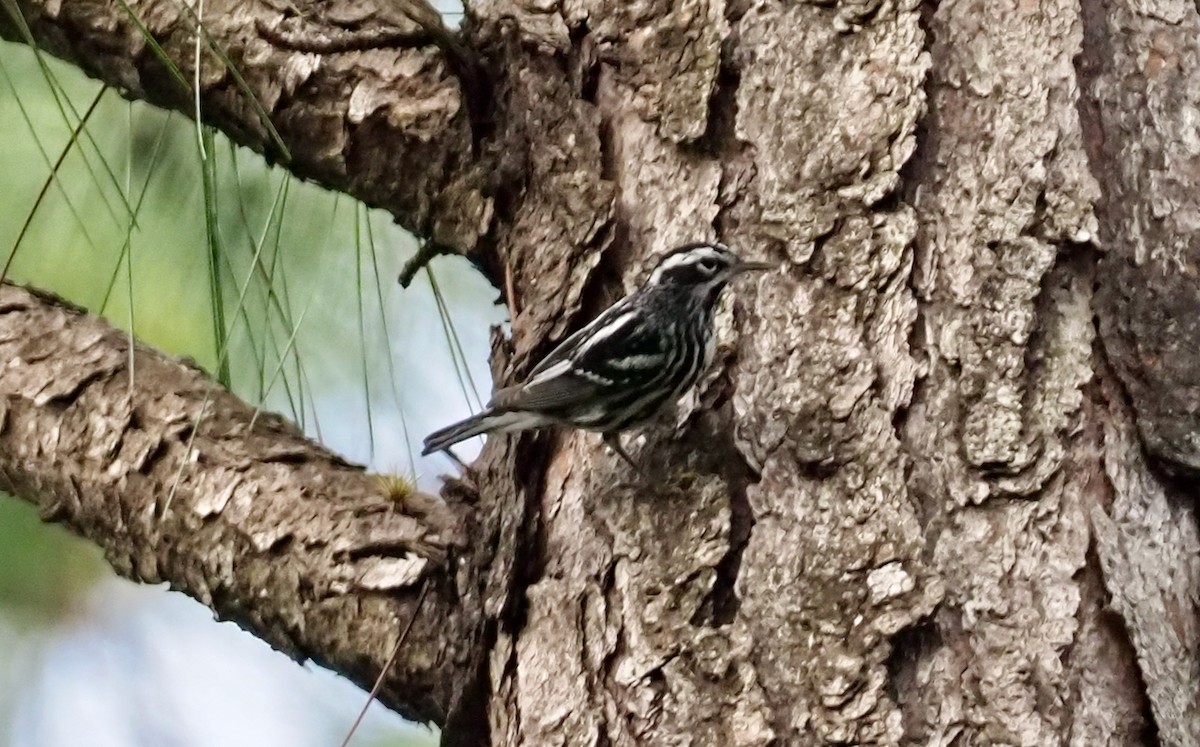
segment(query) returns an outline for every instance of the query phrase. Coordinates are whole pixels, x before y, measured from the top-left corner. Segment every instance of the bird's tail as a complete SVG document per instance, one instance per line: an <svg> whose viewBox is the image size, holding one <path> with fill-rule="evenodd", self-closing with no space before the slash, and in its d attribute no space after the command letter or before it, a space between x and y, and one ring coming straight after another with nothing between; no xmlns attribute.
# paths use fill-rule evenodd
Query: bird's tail
<svg viewBox="0 0 1200 747"><path fill-rule="evenodd" d="M440 451L469 438L487 433L508 431L534 427L543 424L542 418L533 417L527 413L507 411L498 412L489 409L429 434L424 441L422 455L427 455L436 451Z"/></svg>

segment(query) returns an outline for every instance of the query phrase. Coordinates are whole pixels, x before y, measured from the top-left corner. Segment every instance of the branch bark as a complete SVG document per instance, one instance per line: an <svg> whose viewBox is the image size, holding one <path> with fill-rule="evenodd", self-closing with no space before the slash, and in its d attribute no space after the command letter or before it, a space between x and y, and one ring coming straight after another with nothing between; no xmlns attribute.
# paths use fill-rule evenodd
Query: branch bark
<svg viewBox="0 0 1200 747"><path fill-rule="evenodd" d="M412 719L444 723L457 693L470 677L477 611L457 587L453 569L463 547L463 512L419 492L396 500L384 495L380 481L307 439L277 415L256 412L199 371L141 345L130 346L129 336L55 299L13 285L0 286L0 488L38 504L41 515L98 544L117 573L141 583L169 583L297 660L312 659L370 687L412 613L421 584L430 587L424 608L381 692L381 700Z"/></svg>
<svg viewBox="0 0 1200 747"><path fill-rule="evenodd" d="M400 14L387 15L351 2L272 4L264 1L210 0L201 6L205 31L199 71L194 69L197 26L193 5L175 0L145 0L138 2L16 0L21 19L0 11L0 38L34 43L128 96L195 117L197 100L202 119L271 160L285 159L291 172L391 212L403 226L463 253L471 253L491 222L492 206L482 168L474 156L475 138L454 61L426 38L422 47L399 46L330 54L300 51L282 42L280 34L317 39L346 30L410 30L413 24ZM143 27L177 70L169 68L143 32Z"/></svg>

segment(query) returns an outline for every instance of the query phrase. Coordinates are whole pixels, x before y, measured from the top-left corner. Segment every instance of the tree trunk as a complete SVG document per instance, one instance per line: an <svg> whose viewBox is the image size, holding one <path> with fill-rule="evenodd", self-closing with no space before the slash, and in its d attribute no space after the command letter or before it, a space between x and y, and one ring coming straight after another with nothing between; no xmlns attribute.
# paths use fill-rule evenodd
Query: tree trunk
<svg viewBox="0 0 1200 747"><path fill-rule="evenodd" d="M469 477L481 500L464 506L475 538L452 582L465 600L454 629L472 631L474 666L454 673L444 741L464 745L1200 745L1200 554L1193 478L1200 467L1200 237L1199 9L1181 0L959 2L666 0L474 1L461 40L469 62L434 48L313 53L261 31L282 25L274 6L250 4L241 16L214 16L213 30L280 130L272 137L222 73L205 78L214 123L277 157L283 144L297 171L368 200L502 277L515 315L511 340L496 340L493 370L501 383L521 376L551 345L642 279L655 255L685 240L720 237L747 257L777 261L781 269L743 284L718 319L722 354L701 387L630 446L649 478L636 476L591 435L569 432L491 439ZM38 43L155 102L186 109L191 96L150 84L164 75L139 47L116 66L130 23L117 7L20 1ZM175 11L150 27L168 51L185 48L190 31ZM325 7L304 23L332 23Z"/></svg>

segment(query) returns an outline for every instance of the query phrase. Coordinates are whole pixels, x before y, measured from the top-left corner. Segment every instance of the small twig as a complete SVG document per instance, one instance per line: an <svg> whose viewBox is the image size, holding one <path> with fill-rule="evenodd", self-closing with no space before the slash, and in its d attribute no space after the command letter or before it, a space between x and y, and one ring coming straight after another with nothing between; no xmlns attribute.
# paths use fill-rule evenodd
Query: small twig
<svg viewBox="0 0 1200 747"><path fill-rule="evenodd" d="M425 268L434 257L442 255L457 254L454 250L449 247L429 240L422 242L416 254L406 262L402 268L398 278L398 282L402 288L408 288L418 272Z"/></svg>
<svg viewBox="0 0 1200 747"><path fill-rule="evenodd" d="M307 53L330 54L355 52L379 48L417 48L432 44L438 47L463 90L468 115L474 127L484 123L490 106L491 88L479 56L442 22L442 15L425 0L387 0L377 18L382 27L352 30L301 19L299 29L282 29L279 23L272 25L257 19L254 26L261 37L280 48ZM478 140L473 140L472 148L478 147Z"/></svg>
<svg viewBox="0 0 1200 747"><path fill-rule="evenodd" d="M422 581L422 585L413 612L395 645L387 661L381 670L370 692L367 700L340 746L347 747L354 734L364 718L372 702L376 699L385 678L395 661L401 648L422 608L428 589L428 579Z"/></svg>
<svg viewBox="0 0 1200 747"><path fill-rule="evenodd" d="M258 34L272 44L281 48L304 53L329 54L393 47L414 47L437 43L438 39L423 27L404 29L396 27L373 28L360 30L338 29L324 29L314 26L299 30L290 30L270 25L258 18L255 23Z"/></svg>
<svg viewBox="0 0 1200 747"><path fill-rule="evenodd" d="M462 474L469 472L469 466L448 447L441 451L454 462L459 468Z"/></svg>
<svg viewBox="0 0 1200 747"><path fill-rule="evenodd" d="M315 53L339 53L386 47L415 47L434 44L443 50L465 70L472 68L474 60L453 32L443 24L441 14L423 0L394 0L386 4L413 27L404 28L391 24L387 18L381 18L386 27L358 30L324 27L306 21L300 30L288 30L269 25L260 19L255 20L256 29L263 38L279 47L296 51Z"/></svg>

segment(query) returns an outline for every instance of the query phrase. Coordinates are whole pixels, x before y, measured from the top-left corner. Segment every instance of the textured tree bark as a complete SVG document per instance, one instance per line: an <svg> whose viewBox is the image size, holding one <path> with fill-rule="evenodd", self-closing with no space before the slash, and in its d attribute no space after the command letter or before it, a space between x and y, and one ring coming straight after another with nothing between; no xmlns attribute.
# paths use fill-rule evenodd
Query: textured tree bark
<svg viewBox="0 0 1200 747"><path fill-rule="evenodd" d="M471 606L455 589L451 560L464 545L462 512L427 495L388 496L378 480L304 438L294 426L237 400L199 370L130 341L128 335L53 298L6 284L0 287L0 489L36 502L44 520L58 522L98 544L117 573L141 583L170 583L299 661L311 658L369 687L416 609L423 584L427 589L423 606L380 698L412 719L444 721L456 690L472 677Z"/></svg>
<svg viewBox="0 0 1200 747"><path fill-rule="evenodd" d="M491 440L470 477L482 501L462 502L473 540L452 574L469 654L438 696L449 745L1200 745L1200 548L1190 471L1196 469L1197 231L1200 10L1183 0L971 1L844 0L830 4L760 0L475 0L462 38L486 74L486 98L469 105L435 49L313 55L271 46L243 16L213 24L237 64L306 71L302 84L275 90L272 75L253 76L297 164L337 164L297 170L390 208L400 220L512 277L513 338L495 343L496 378L515 378L557 340L642 278L654 255L686 239L720 236L748 257L776 259L781 269L740 288L719 319L723 354L698 391L630 446L654 480L639 478L588 434L556 433ZM73 60L97 60L131 35L93 21L108 5L19 3L41 44ZM254 145L251 110L225 103L212 120ZM150 27L181 45L192 31L176 23ZM251 5L256 22L284 23L272 5ZM354 16L333 3L314 13L326 23ZM355 121L364 85L380 99ZM384 57L394 86L371 86ZM205 93L238 101L228 82ZM86 69L118 83L103 63Z"/></svg>

